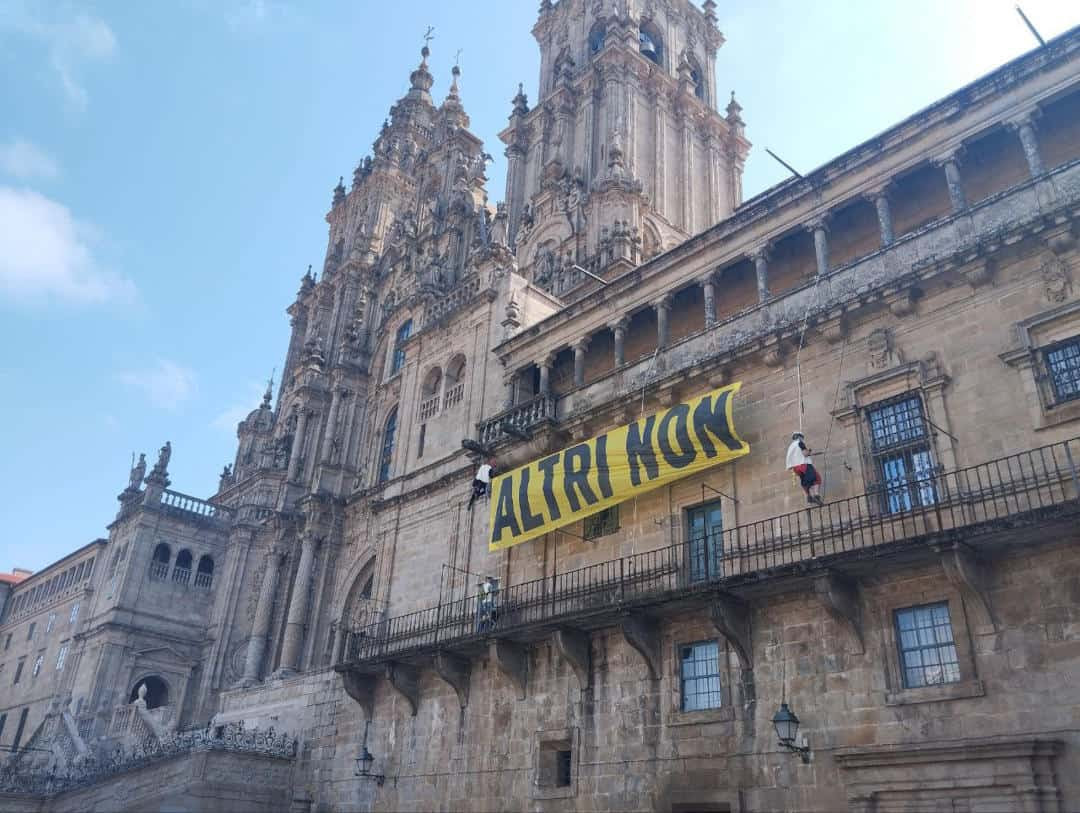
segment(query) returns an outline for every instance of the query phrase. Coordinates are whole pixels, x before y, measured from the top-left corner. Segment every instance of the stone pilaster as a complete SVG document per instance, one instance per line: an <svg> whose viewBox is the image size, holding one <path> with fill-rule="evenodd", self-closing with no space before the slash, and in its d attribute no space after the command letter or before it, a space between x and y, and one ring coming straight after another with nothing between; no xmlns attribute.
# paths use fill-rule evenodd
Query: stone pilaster
<svg viewBox="0 0 1080 813"><path fill-rule="evenodd" d="M302 408L299 413L296 430L293 440L287 474L288 481L293 482L297 479L300 471L300 461L303 450L307 427L309 412L306 408Z"/></svg>
<svg viewBox="0 0 1080 813"><path fill-rule="evenodd" d="M268 645L273 603L277 591L282 551L276 546L270 548L266 555L266 563L256 609L251 638L249 639L243 675L241 679L241 685L248 686L258 681L260 668Z"/></svg>
<svg viewBox="0 0 1080 813"><path fill-rule="evenodd" d="M314 566L315 550L319 542L313 534L305 533L302 538L301 547L301 554L289 607L281 657L280 672L289 673L300 670L300 658L308 612L310 584Z"/></svg>
<svg viewBox="0 0 1080 813"><path fill-rule="evenodd" d="M711 273L699 279L703 290L704 308L704 321L707 328L713 326L717 321L715 298L715 279Z"/></svg>
<svg viewBox="0 0 1080 813"><path fill-rule="evenodd" d="M669 341L669 316L672 299L670 295L665 295L653 303L657 314L657 345L660 349L666 347Z"/></svg>

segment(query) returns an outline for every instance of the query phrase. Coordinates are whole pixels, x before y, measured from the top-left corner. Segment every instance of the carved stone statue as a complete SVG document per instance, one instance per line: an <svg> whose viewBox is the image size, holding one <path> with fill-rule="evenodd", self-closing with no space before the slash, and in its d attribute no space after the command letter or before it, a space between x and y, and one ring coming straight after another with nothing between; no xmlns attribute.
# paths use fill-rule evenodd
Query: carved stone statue
<svg viewBox="0 0 1080 813"><path fill-rule="evenodd" d="M144 453L140 453L137 463L133 467L130 472L128 490L138 490L146 474L146 461Z"/></svg>
<svg viewBox="0 0 1080 813"><path fill-rule="evenodd" d="M168 465L171 458L171 442L167 441L165 445L159 450L159 457L154 469L156 472L163 473L167 472Z"/></svg>

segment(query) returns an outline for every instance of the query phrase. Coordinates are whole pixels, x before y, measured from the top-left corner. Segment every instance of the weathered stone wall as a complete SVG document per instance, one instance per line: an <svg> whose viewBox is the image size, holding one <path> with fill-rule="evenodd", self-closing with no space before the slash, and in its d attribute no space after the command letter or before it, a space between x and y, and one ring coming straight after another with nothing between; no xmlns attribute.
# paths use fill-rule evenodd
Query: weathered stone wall
<svg viewBox="0 0 1080 813"><path fill-rule="evenodd" d="M453 809L669 810L673 804L727 802L733 810L845 810L848 776L836 765L835 754L880 745L900 754L913 745L1028 737L1064 743L1055 771L1064 810L1080 804L1080 728L1074 709L1080 707L1080 689L1073 678L1080 665L1080 568L1072 536L1055 547L1025 549L993 561L990 598L1000 621L997 631L978 622L977 615L935 565L906 568L887 567L860 582L865 647L807 591L783 592L752 603L753 673L757 702L750 705L734 653L727 653L722 709L689 713L679 711L678 645L718 637L704 613L667 618L662 625L662 676L653 681L641 656L612 628L592 635L592 688L583 692L573 671L547 642L530 648L527 695L524 699L489 659L474 662L467 707L461 710L455 693L429 670L422 673L418 715L387 683L379 683L369 741L377 772L387 774L383 788L352 778L353 761L363 734L363 711L334 688L338 701L334 763L322 773L315 809L353 810L371 801L380 810ZM939 688L902 691L897 688L891 611L898 606L948 600L958 646L970 653L974 669L952 699L929 700ZM569 796L540 802L545 791L535 785L537 749L543 737L559 738L568 730L575 744L575 782ZM802 721L813 755L809 766L776 747L770 720L783 694ZM954 764L948 775L957 787L976 772L973 758ZM1007 786L986 791L1019 806L1024 788Z"/></svg>

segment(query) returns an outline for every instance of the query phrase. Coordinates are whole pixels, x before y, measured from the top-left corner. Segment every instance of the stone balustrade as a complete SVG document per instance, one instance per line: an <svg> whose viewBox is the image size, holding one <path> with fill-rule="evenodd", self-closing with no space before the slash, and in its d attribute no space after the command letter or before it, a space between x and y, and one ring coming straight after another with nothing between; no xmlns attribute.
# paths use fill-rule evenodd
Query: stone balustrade
<svg viewBox="0 0 1080 813"><path fill-rule="evenodd" d="M555 396L541 394L524 403L516 405L486 421L478 424L478 439L481 444L487 446L492 445L510 436L504 431L504 426L508 425L525 432L541 423L555 420Z"/></svg>

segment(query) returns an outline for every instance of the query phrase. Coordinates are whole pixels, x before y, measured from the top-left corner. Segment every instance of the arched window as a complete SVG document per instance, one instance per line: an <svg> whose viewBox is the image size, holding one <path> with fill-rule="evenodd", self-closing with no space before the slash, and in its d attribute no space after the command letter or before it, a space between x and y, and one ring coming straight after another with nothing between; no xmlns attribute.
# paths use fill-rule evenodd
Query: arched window
<svg viewBox="0 0 1080 813"><path fill-rule="evenodd" d="M588 41L590 54L595 54L602 50L604 46L606 37L606 24L603 22L598 22L593 28L590 33Z"/></svg>
<svg viewBox="0 0 1080 813"><path fill-rule="evenodd" d="M138 700L140 687L145 685L146 689L143 699L145 700L147 709L149 710L168 705L169 699L169 692L168 685L160 677L151 675L139 680L132 689L129 698L129 704Z"/></svg>
<svg viewBox="0 0 1080 813"><path fill-rule="evenodd" d="M442 370L438 367L433 367L426 374L421 386L421 396L419 412L420 421L423 422L434 416L439 411L442 380Z"/></svg>
<svg viewBox="0 0 1080 813"><path fill-rule="evenodd" d="M157 545L154 550L150 566L150 573L151 577L163 580L167 578L171 559L171 549L166 543L162 542Z"/></svg>
<svg viewBox="0 0 1080 813"><path fill-rule="evenodd" d="M203 555L199 560L195 580L195 586L207 589L211 588L214 570L214 562L211 556L207 555Z"/></svg>
<svg viewBox="0 0 1080 813"><path fill-rule="evenodd" d="M458 354L452 358L447 366L444 387L444 408L452 407L462 400L464 389L464 380L466 369L466 360L464 355Z"/></svg>
<svg viewBox="0 0 1080 813"><path fill-rule="evenodd" d="M373 587L373 575L367 579L362 588L359 597L363 599L369 599L372 597Z"/></svg>
<svg viewBox="0 0 1080 813"><path fill-rule="evenodd" d="M689 58L688 62L691 70L690 73L691 80L694 86L694 94L700 100L705 101L705 89L704 75L695 60Z"/></svg>
<svg viewBox="0 0 1080 813"><path fill-rule="evenodd" d="M639 30L639 47L640 53L650 60L659 65L663 64L663 50L662 40L658 32L650 26L643 24Z"/></svg>
<svg viewBox="0 0 1080 813"><path fill-rule="evenodd" d="M393 375L400 371L404 365L406 356L404 346L405 342L410 338L412 327L412 319L405 321L398 329L395 336L390 374Z"/></svg>
<svg viewBox="0 0 1080 813"><path fill-rule="evenodd" d="M191 577L191 573L193 556L189 550L184 549L178 553L173 570L172 582L182 584L188 584Z"/></svg>
<svg viewBox="0 0 1080 813"><path fill-rule="evenodd" d="M397 424L397 410L395 406L391 411L386 421L383 436L383 441L381 450L378 474L378 484L386 482L390 477Z"/></svg>

